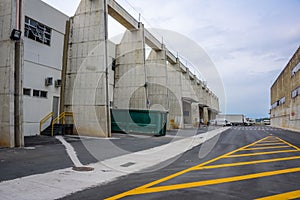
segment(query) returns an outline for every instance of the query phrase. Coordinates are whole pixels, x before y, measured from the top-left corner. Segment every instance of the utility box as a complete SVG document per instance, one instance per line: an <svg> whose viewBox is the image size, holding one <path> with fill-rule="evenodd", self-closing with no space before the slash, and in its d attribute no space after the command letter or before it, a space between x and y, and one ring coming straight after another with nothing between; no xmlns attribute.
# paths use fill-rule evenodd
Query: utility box
<svg viewBox="0 0 300 200"><path fill-rule="evenodd" d="M132 133L145 134L150 134L160 136L165 136L166 132L167 117L168 113L167 111L145 110L126 109L111 109L111 128L112 132Z"/></svg>

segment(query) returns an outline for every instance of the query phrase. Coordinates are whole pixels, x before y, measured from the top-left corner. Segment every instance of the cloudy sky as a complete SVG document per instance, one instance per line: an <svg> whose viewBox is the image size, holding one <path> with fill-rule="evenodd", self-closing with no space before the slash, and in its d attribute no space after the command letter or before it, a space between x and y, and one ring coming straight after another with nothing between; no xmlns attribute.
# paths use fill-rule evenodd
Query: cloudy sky
<svg viewBox="0 0 300 200"><path fill-rule="evenodd" d="M225 105L222 105L222 111L229 113L241 113L256 118L268 116L270 105L270 87L296 50L300 44L300 0L294 0L203 0L170 0L166 1L158 0L116 0L137 19L141 12L141 21L149 28L168 29L182 34L197 43L208 55L218 70L224 86L226 98ZM43 0L46 2L70 16L74 14L80 0ZM123 31L123 28L112 20L110 20L110 34L116 34ZM207 84L212 90L217 92L218 88L212 83ZM188 55L184 55L188 60Z"/></svg>

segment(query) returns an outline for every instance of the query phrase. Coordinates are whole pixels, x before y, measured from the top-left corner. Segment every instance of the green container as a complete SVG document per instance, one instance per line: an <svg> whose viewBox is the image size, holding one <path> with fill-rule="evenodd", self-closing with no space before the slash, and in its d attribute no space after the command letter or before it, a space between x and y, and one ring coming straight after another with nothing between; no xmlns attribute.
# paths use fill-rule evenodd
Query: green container
<svg viewBox="0 0 300 200"><path fill-rule="evenodd" d="M163 136L166 134L166 130L167 116L168 112L151 110L146 110L126 109L111 109L111 126L112 132L135 133L146 134L150 134L154 135Z"/></svg>

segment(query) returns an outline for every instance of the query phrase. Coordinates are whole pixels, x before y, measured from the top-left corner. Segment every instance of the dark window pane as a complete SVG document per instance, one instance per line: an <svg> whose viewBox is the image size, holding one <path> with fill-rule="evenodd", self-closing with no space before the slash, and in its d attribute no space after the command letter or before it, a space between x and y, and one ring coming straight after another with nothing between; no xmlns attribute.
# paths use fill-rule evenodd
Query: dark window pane
<svg viewBox="0 0 300 200"><path fill-rule="evenodd" d="M40 91L38 90L33 90L33 96L38 97L40 96Z"/></svg>
<svg viewBox="0 0 300 200"><path fill-rule="evenodd" d="M23 88L23 95L30 96L31 96L31 89L25 88Z"/></svg>

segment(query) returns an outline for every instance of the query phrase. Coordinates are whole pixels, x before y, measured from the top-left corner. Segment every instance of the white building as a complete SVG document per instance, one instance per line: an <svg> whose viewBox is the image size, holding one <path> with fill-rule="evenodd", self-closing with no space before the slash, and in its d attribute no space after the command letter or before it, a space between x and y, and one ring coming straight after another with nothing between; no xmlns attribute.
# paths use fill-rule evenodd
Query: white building
<svg viewBox="0 0 300 200"><path fill-rule="evenodd" d="M59 107L60 87L58 86L61 81L61 76L65 26L68 16L62 13L43 2L39 0L26 0L24 10L25 19L24 38L24 80L23 84L24 132L24 136L35 135L39 133L39 122L43 117L53 111L54 115L57 115Z"/></svg>

